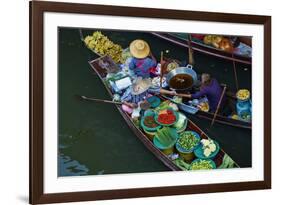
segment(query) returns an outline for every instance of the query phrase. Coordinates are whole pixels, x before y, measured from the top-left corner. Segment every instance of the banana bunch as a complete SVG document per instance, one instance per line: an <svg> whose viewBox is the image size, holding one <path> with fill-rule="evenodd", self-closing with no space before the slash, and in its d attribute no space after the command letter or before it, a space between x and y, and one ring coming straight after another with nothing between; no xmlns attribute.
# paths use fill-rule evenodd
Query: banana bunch
<svg viewBox="0 0 281 205"><path fill-rule="evenodd" d="M122 52L123 50L121 46L117 44L115 44L110 40L109 40L107 36L103 35L100 31L97 31L92 34L93 35L88 35L84 40L85 45L91 50L101 55L109 55L114 61L114 62L118 63L122 61Z"/></svg>

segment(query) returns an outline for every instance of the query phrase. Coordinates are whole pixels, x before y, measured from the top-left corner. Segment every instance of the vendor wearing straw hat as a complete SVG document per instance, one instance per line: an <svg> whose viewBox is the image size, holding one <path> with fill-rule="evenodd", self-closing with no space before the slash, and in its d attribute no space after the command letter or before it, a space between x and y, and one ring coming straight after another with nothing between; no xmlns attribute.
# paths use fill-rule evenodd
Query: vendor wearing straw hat
<svg viewBox="0 0 281 205"><path fill-rule="evenodd" d="M130 47L130 51L133 57L129 65L129 69L133 70L136 75L141 77L146 78L150 77L151 73L155 73L155 68L157 64L157 63L150 51L150 47L149 47L148 43L143 40L138 39L131 42Z"/></svg>

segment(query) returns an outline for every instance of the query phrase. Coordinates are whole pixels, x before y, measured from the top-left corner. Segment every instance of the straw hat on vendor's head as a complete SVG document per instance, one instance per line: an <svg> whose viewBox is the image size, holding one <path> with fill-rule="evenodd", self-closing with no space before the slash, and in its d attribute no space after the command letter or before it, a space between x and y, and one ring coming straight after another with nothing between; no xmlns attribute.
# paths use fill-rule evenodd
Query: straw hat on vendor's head
<svg viewBox="0 0 281 205"><path fill-rule="evenodd" d="M135 82L133 82L131 89L131 94L134 95L139 95L143 93L148 90L151 85L152 85L151 80L150 78L143 79L140 77L136 79Z"/></svg>
<svg viewBox="0 0 281 205"><path fill-rule="evenodd" d="M144 58L148 56L150 52L150 48L148 44L148 43L143 40L138 39L131 42L130 47L130 51L133 57L138 58Z"/></svg>

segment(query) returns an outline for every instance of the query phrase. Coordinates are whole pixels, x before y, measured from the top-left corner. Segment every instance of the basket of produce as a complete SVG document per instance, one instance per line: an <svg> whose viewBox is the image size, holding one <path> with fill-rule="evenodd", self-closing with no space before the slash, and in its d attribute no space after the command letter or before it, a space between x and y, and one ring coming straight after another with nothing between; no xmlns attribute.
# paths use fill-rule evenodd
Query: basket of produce
<svg viewBox="0 0 281 205"><path fill-rule="evenodd" d="M175 128L164 127L161 129L157 130L157 132L154 138L153 137L153 142L156 147L161 150L164 154L168 155L173 153L174 151L174 146L178 138L178 136L177 132Z"/></svg>
<svg viewBox="0 0 281 205"><path fill-rule="evenodd" d="M204 159L213 159L218 153L220 149L219 145L216 141L209 139L202 139L200 144L196 150L194 150L194 153L197 158Z"/></svg>
<svg viewBox="0 0 281 205"><path fill-rule="evenodd" d="M240 89L236 94L237 99L240 101L248 101L250 97L250 91L246 89Z"/></svg>
<svg viewBox="0 0 281 205"><path fill-rule="evenodd" d="M215 47L215 48L223 50L228 52L232 52L234 48L233 47L232 43L229 39L219 35L206 35L205 37L204 35L203 42L207 45L209 45Z"/></svg>
<svg viewBox="0 0 281 205"><path fill-rule="evenodd" d="M101 55L109 55L114 61L114 62L118 63L122 61L122 54L123 50L121 46L117 44L114 44L107 36L103 35L100 31L97 31L92 34L93 35L88 35L84 40L85 45L92 51Z"/></svg>
<svg viewBox="0 0 281 205"><path fill-rule="evenodd" d="M179 137L176 143L176 148L180 155L185 161L189 162L193 160L194 156L194 150L198 148L200 142L200 138L199 134L193 131L186 131L179 134Z"/></svg>
<svg viewBox="0 0 281 205"><path fill-rule="evenodd" d="M146 99L152 108L155 108L159 106L161 102L160 98L159 98L156 96L152 96Z"/></svg>
<svg viewBox="0 0 281 205"><path fill-rule="evenodd" d="M141 119L141 125L143 128L144 129L148 131L158 131L156 130L161 128L161 125L160 125L155 121L154 116L153 114L145 116Z"/></svg>
<svg viewBox="0 0 281 205"><path fill-rule="evenodd" d="M179 116L178 121L172 126L177 129L177 132L180 133L184 131L185 131L186 127L187 127L188 121L187 117L182 113L179 112L179 114L178 112Z"/></svg>
<svg viewBox="0 0 281 205"><path fill-rule="evenodd" d="M210 159L195 159L190 165L189 169L192 170L205 170L216 169L216 165L214 161Z"/></svg>
<svg viewBox="0 0 281 205"><path fill-rule="evenodd" d="M158 112L155 116L155 121L159 124L163 126L170 126L175 124L178 120L179 115L177 111L176 113L173 109L170 108L166 108L168 109L164 109L159 111Z"/></svg>
<svg viewBox="0 0 281 205"><path fill-rule="evenodd" d="M149 139L153 140L154 136L156 133L157 129L160 129L162 126L157 123L154 118L154 114L155 113L151 112L147 114L142 117L141 122L140 121L141 126Z"/></svg>
<svg viewBox="0 0 281 205"><path fill-rule="evenodd" d="M204 112L208 112L210 108L209 105L209 103L207 102L200 102L202 103L198 103L200 104L196 106L200 109L200 110Z"/></svg>

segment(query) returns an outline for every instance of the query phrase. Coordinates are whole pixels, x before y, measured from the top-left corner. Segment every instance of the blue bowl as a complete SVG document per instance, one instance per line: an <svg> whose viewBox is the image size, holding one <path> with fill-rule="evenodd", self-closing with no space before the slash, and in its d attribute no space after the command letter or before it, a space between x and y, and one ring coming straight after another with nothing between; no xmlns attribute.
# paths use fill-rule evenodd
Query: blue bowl
<svg viewBox="0 0 281 205"><path fill-rule="evenodd" d="M154 113L150 113L146 115L141 118L141 127L147 131L151 132L156 131L158 130L156 129L160 129L162 126L155 121L155 118L154 120L156 124L157 124L159 125L153 128L149 127L147 127L144 123L144 121L146 117L151 116L154 118Z"/></svg>
<svg viewBox="0 0 281 205"><path fill-rule="evenodd" d="M183 148L179 143L180 142L178 142L181 137L181 136L179 137L176 143L176 148L179 152L184 153L190 153L194 151L196 149L197 149L200 144L200 138L201 139L198 133L193 131L186 131L179 134L182 135L183 133L190 132L194 134L196 138L198 138L199 140L197 145L196 145L192 148L188 150Z"/></svg>
<svg viewBox="0 0 281 205"><path fill-rule="evenodd" d="M149 102L151 107L154 108L158 107L159 106L161 102L160 98L159 98L156 96L152 96L146 99L147 101L148 102Z"/></svg>
<svg viewBox="0 0 281 205"><path fill-rule="evenodd" d="M196 148L198 149L194 150L194 153L197 158L204 159L213 159L218 153L220 149L219 145L215 140L214 142L216 146L216 150L213 152L207 157L204 155L203 150L203 146L200 142L200 145Z"/></svg>
<svg viewBox="0 0 281 205"><path fill-rule="evenodd" d="M191 164L195 164L194 163L199 161L200 160L205 160L210 162L212 166L212 169L216 169L216 165L214 161L210 159L196 159L192 161L190 165L190 167L193 165ZM189 169L191 170L193 169ZM195 169L194 171L196 171Z"/></svg>

